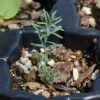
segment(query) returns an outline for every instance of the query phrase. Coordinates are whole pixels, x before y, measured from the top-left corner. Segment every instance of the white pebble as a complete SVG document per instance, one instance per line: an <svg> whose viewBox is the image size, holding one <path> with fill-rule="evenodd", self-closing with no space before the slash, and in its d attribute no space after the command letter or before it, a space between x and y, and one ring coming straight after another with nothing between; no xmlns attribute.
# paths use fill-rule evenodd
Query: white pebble
<svg viewBox="0 0 100 100"><path fill-rule="evenodd" d="M92 17L90 17L89 20L89 25L93 27L94 29L96 26L96 22L94 18Z"/></svg>
<svg viewBox="0 0 100 100"><path fill-rule="evenodd" d="M24 0L27 4L31 4L32 2L32 0Z"/></svg>
<svg viewBox="0 0 100 100"><path fill-rule="evenodd" d="M82 13L83 12L88 15L92 14L91 8L87 7L83 7L82 9Z"/></svg>
<svg viewBox="0 0 100 100"><path fill-rule="evenodd" d="M28 60L25 64L25 65L28 69L32 69L32 64L30 60Z"/></svg>
<svg viewBox="0 0 100 100"><path fill-rule="evenodd" d="M75 60L74 63L74 64L77 68L79 65L79 61Z"/></svg>
<svg viewBox="0 0 100 100"><path fill-rule="evenodd" d="M91 79L94 80L97 78L100 73L99 74L99 70L97 70L93 73L92 74Z"/></svg>
<svg viewBox="0 0 100 100"><path fill-rule="evenodd" d="M73 68L73 80L77 80L79 77L79 73L77 69L78 68Z"/></svg>
<svg viewBox="0 0 100 100"><path fill-rule="evenodd" d="M28 69L26 68L28 67L26 67L22 64L17 61L15 64L20 70L21 71L25 73L29 73Z"/></svg>
<svg viewBox="0 0 100 100"><path fill-rule="evenodd" d="M20 62L23 64L25 64L29 59L25 57L20 57Z"/></svg>
<svg viewBox="0 0 100 100"><path fill-rule="evenodd" d="M50 60L46 63L51 66L54 66L55 62L53 59Z"/></svg>
<svg viewBox="0 0 100 100"><path fill-rule="evenodd" d="M43 93L42 91L42 96L46 97L47 98L51 97L50 96L50 93L48 91L44 91Z"/></svg>
<svg viewBox="0 0 100 100"><path fill-rule="evenodd" d="M37 50L33 49L32 52L37 52Z"/></svg>
<svg viewBox="0 0 100 100"><path fill-rule="evenodd" d="M9 24L8 27L10 29L19 29L19 26L16 24Z"/></svg>
<svg viewBox="0 0 100 100"><path fill-rule="evenodd" d="M43 53L46 51L42 48L40 48L40 52Z"/></svg>
<svg viewBox="0 0 100 100"><path fill-rule="evenodd" d="M40 89L34 92L35 95L39 95L40 93L44 92L44 89Z"/></svg>
<svg viewBox="0 0 100 100"><path fill-rule="evenodd" d="M70 58L75 59L76 59L76 56L72 55L71 54Z"/></svg>
<svg viewBox="0 0 100 100"><path fill-rule="evenodd" d="M94 0L95 4L96 2L96 7L100 9L100 0Z"/></svg>

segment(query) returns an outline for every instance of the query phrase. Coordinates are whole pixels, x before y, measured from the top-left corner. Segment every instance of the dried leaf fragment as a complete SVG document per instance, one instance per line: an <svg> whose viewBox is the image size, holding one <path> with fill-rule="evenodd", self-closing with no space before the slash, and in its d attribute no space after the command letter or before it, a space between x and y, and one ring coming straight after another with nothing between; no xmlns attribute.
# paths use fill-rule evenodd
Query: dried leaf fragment
<svg viewBox="0 0 100 100"><path fill-rule="evenodd" d="M75 81L76 85L79 86L80 85L83 80L84 82L84 79L88 78L92 73L94 69L96 66L96 64L93 65L87 69L84 73L81 74L79 78Z"/></svg>

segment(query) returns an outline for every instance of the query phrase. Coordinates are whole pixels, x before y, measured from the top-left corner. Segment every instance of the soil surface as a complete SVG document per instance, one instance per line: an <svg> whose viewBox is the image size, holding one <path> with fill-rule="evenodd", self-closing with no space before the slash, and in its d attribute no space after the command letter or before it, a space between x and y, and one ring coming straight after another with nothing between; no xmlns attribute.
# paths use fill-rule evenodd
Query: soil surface
<svg viewBox="0 0 100 100"><path fill-rule="evenodd" d="M21 89L37 95L41 95L47 98L52 98L50 97L69 95L75 93L87 93L92 91L93 82L97 77L99 74L98 64L97 62L98 60L96 54L92 51L91 53L88 49L88 51L83 51L83 52L79 50L72 51L69 47L68 49L63 46L57 48L52 51L51 52L49 56L48 67L48 71L54 69L54 73L53 72L54 78L54 82L53 84L49 84L43 77L39 76L39 64L36 59L34 55L34 53L32 53L32 51L23 48L22 50L22 54L19 60L15 62L12 66L11 70L10 70L13 82L12 83L12 87L14 90L19 89ZM60 71L61 75L58 79L54 74ZM38 51L34 50L34 51L39 52L40 55L43 56L43 51L41 48L40 51ZM26 68L28 65L29 69L27 70L23 70L23 66L24 67ZM29 67L30 66L32 67Z"/></svg>

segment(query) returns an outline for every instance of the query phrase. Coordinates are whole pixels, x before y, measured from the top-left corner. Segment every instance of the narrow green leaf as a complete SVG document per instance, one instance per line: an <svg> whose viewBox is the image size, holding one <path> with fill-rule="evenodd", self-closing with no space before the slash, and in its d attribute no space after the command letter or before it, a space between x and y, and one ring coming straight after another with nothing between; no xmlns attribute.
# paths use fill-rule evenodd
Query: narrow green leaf
<svg viewBox="0 0 100 100"><path fill-rule="evenodd" d="M55 16L57 12L58 11L54 11L51 16L51 21L55 21L54 20L56 16Z"/></svg>
<svg viewBox="0 0 100 100"><path fill-rule="evenodd" d="M49 41L48 41L46 42L54 45L57 43Z"/></svg>
<svg viewBox="0 0 100 100"><path fill-rule="evenodd" d="M52 45L48 46L48 48L53 49L58 47L62 45L63 44L54 44L56 45Z"/></svg>
<svg viewBox="0 0 100 100"><path fill-rule="evenodd" d="M62 39L64 38L60 35L56 33L52 34L61 39Z"/></svg>
<svg viewBox="0 0 100 100"><path fill-rule="evenodd" d="M43 45L41 44L31 43L31 45L38 47L43 47Z"/></svg>
<svg viewBox="0 0 100 100"><path fill-rule="evenodd" d="M45 17L45 21L47 24L50 19L49 15L45 9L43 9L44 19Z"/></svg>
<svg viewBox="0 0 100 100"><path fill-rule="evenodd" d="M63 19L59 19L59 20L53 23L55 25L61 22L62 20Z"/></svg>

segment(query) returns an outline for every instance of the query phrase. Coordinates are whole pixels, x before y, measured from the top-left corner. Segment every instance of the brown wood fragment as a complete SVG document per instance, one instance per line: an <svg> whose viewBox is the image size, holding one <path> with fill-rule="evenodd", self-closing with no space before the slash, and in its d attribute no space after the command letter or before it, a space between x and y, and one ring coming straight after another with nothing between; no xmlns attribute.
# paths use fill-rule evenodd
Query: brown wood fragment
<svg viewBox="0 0 100 100"><path fill-rule="evenodd" d="M79 78L75 81L75 85L77 85L77 86L81 84L81 82L85 81L83 80L89 77L92 73L94 69L96 66L96 64L93 64L92 66L88 68L85 72L81 74Z"/></svg>

